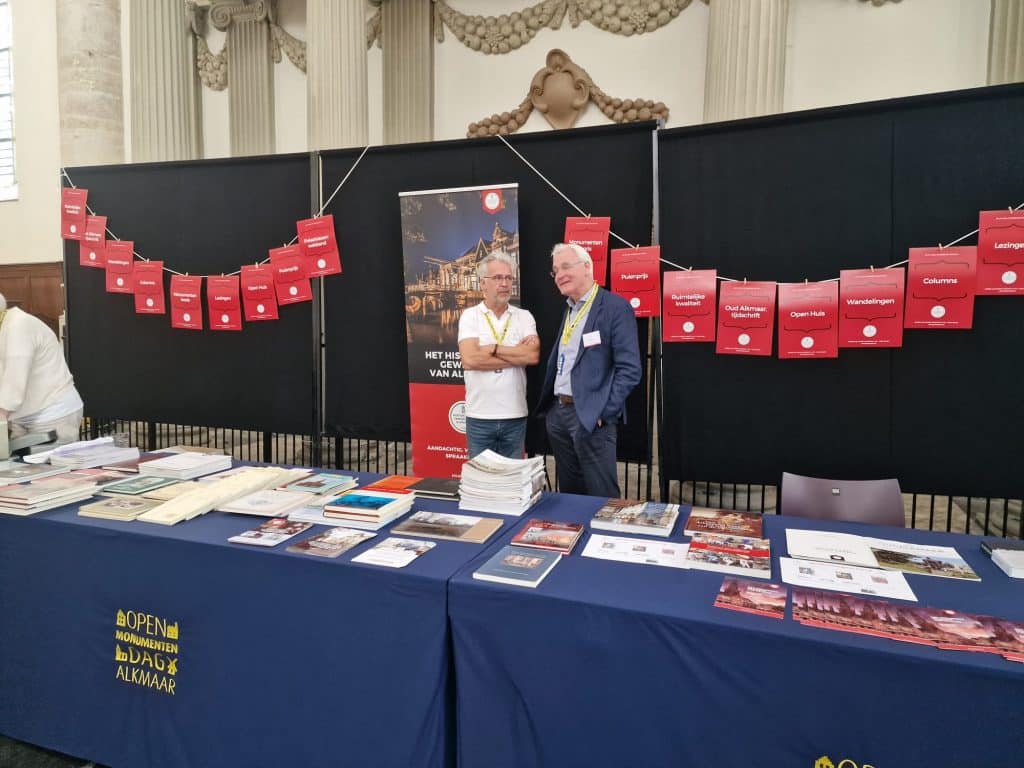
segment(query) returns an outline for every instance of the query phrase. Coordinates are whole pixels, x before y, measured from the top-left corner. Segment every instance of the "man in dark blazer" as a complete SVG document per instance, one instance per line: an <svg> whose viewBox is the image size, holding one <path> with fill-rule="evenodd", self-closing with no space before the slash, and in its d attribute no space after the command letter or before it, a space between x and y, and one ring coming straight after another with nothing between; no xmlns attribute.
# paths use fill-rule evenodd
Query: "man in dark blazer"
<svg viewBox="0 0 1024 768"><path fill-rule="evenodd" d="M537 413L545 415L548 436L556 463L560 491L612 498L620 495L616 463L617 423L625 419L625 399L641 379L641 365L634 311L625 299L599 287L593 277L593 263L587 251L579 245L559 243L552 250L552 277L569 306L549 358Z"/></svg>

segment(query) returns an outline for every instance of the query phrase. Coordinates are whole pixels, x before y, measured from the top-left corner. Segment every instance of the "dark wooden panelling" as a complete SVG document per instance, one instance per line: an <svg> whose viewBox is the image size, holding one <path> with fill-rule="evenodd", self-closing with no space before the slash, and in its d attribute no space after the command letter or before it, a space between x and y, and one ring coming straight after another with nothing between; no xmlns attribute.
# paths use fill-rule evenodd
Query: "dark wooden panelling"
<svg viewBox="0 0 1024 768"><path fill-rule="evenodd" d="M0 291L6 298L9 306L18 306L23 310L40 318L57 333L58 329L58 319L64 310L63 271L61 262L45 263L0 265Z"/></svg>

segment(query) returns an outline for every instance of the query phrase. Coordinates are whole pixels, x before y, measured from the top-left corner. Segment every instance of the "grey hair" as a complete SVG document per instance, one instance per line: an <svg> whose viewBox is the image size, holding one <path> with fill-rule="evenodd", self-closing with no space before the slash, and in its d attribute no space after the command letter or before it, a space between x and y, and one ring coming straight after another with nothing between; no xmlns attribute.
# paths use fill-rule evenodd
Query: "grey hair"
<svg viewBox="0 0 1024 768"><path fill-rule="evenodd" d="M492 263L497 262L504 264L514 273L515 271L515 265L512 260L508 255L499 252L490 254L479 262L477 266L477 274L478 278L483 278L488 277L488 265Z"/></svg>
<svg viewBox="0 0 1024 768"><path fill-rule="evenodd" d="M3 294L0 294L0 311L3 311L7 309L7 303L6 299Z"/></svg>
<svg viewBox="0 0 1024 768"><path fill-rule="evenodd" d="M554 258L558 252L565 250L569 250L573 252L578 259L584 263L593 266L593 261L588 251L580 245L573 243L558 243L552 248L551 257Z"/></svg>

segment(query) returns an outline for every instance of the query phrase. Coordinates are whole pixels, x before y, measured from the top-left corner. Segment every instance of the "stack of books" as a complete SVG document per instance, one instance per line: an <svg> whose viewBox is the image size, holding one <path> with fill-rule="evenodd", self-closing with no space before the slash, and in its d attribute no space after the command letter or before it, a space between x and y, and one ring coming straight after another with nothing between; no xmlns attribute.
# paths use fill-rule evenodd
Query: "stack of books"
<svg viewBox="0 0 1024 768"><path fill-rule="evenodd" d="M992 549L992 559L995 564L1008 575L1013 578L1024 578L1024 551L1018 549L1000 548Z"/></svg>
<svg viewBox="0 0 1024 768"><path fill-rule="evenodd" d="M459 481L455 479L429 478L403 475L389 475L364 487L368 491L380 491L394 493L413 493L420 498L456 501L459 497Z"/></svg>
<svg viewBox="0 0 1024 768"><path fill-rule="evenodd" d="M164 458L148 461L140 465L139 475L154 476L183 480L187 480L229 469L232 465L232 457L224 455L211 455L192 452L172 454Z"/></svg>
<svg viewBox="0 0 1024 768"><path fill-rule="evenodd" d="M78 502L95 495L96 485L87 479L75 478L66 480L60 477L51 477L31 482L8 485L0 487L0 513L24 516Z"/></svg>
<svg viewBox="0 0 1024 768"><path fill-rule="evenodd" d="M0 485L23 483L48 477L68 472L70 468L61 466L54 466L47 464L29 464L13 460L7 468L0 470Z"/></svg>
<svg viewBox="0 0 1024 768"><path fill-rule="evenodd" d="M135 519L141 514L157 506L160 502L156 500L143 499L130 497L110 497L97 502L83 505L77 510L79 516L121 521L131 521Z"/></svg>
<svg viewBox="0 0 1024 768"><path fill-rule="evenodd" d="M663 536L669 536L679 515L679 506L676 504L612 498L606 501L591 520L591 527L595 529L629 533Z"/></svg>
<svg viewBox="0 0 1024 768"><path fill-rule="evenodd" d="M316 505L318 501L323 501L319 505L344 492L357 487L358 478L348 475L322 473L317 473L286 485L284 490L308 493L307 504Z"/></svg>
<svg viewBox="0 0 1024 768"><path fill-rule="evenodd" d="M337 520L347 527L369 530L378 530L409 511L416 496L410 493L391 493L361 489L348 492L332 499L323 508L323 516Z"/></svg>
<svg viewBox="0 0 1024 768"><path fill-rule="evenodd" d="M145 452L140 454L135 458L116 462L112 462L102 465L101 469L137 474L139 471L140 464L166 456L166 454Z"/></svg>
<svg viewBox="0 0 1024 768"><path fill-rule="evenodd" d="M459 509L519 516L539 500L544 482L543 457L524 459L509 459L489 450L485 451L463 464L459 489L460 498Z"/></svg>
<svg viewBox="0 0 1024 768"><path fill-rule="evenodd" d="M71 469L78 469L100 467L109 464L138 459L140 455L137 447L117 447L111 442L65 449L59 448L55 449L49 458L50 464L56 467L65 467Z"/></svg>
<svg viewBox="0 0 1024 768"><path fill-rule="evenodd" d="M176 484L176 480L159 477L138 476L115 482L104 486L101 494L109 496L138 496L157 489Z"/></svg>

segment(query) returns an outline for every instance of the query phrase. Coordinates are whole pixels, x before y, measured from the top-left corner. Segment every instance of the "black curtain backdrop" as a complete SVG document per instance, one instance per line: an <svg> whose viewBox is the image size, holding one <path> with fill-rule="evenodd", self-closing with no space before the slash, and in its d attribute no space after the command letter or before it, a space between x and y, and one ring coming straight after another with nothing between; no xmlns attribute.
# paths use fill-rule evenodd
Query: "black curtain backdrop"
<svg viewBox="0 0 1024 768"><path fill-rule="evenodd" d="M1024 203L1024 155L1019 148L1024 129L1024 87L1014 85L661 132L659 144L661 238L663 257L682 265L716 269L726 277L792 282L838 277L841 269L888 265L906 259L908 247L944 244L977 228L977 211ZM845 479L897 476L905 490L1019 498L1024 494L1018 447L1024 415L1019 383L1024 367L1019 354L1024 336L1024 297L978 297L971 331L905 331L903 348L892 350L841 350L838 360L787 361L714 355L714 344L664 344L665 417L661 441L667 478L777 484L783 471Z"/></svg>
<svg viewBox="0 0 1024 768"><path fill-rule="evenodd" d="M549 275L551 246L563 238L565 217L578 214L498 139L469 140L375 148L368 152L325 213L334 213L344 273L340 279L325 281L326 397L325 412L328 429L338 435L389 440L409 440L409 416L401 226L398 193L408 191L518 182L519 212L522 306L534 313L542 343L542 362L528 372L528 402L535 406L545 363L566 306ZM650 244L653 202L653 123L511 137L510 142L572 200L593 215L611 215L613 231L635 244ZM619 456L623 460L646 461L648 438L645 378L628 401L628 423L620 429ZM359 150L323 152L323 193L326 199L356 161ZM542 423L531 418L527 442L529 451L540 452L546 449ZM650 321L639 321L642 349L646 349Z"/></svg>
<svg viewBox="0 0 1024 768"><path fill-rule="evenodd" d="M244 323L242 332L212 332L204 314L204 331L172 330L169 316L135 314L132 294L106 294L103 269L79 267L79 243L67 240L65 250L70 365L89 416L307 434L313 430L313 366L312 305L307 303L280 308L280 321ZM295 222L310 215L310 159L306 154L228 160L69 168L68 173L75 185L89 189L88 204L96 214L109 216L108 226L120 239L134 240L136 252L179 272L200 275L228 273L266 258L268 248L280 246L295 236ZM165 296L171 276L165 273Z"/></svg>

